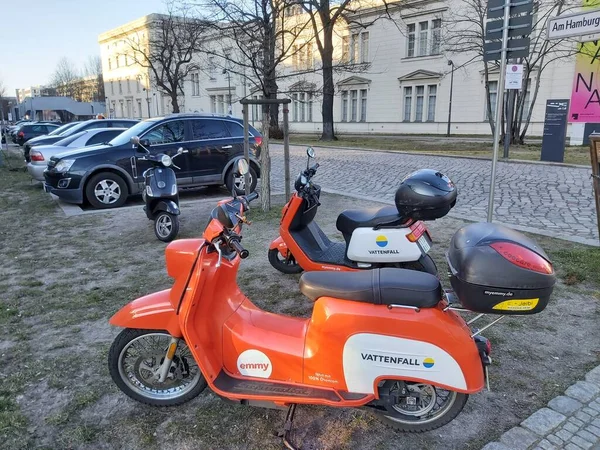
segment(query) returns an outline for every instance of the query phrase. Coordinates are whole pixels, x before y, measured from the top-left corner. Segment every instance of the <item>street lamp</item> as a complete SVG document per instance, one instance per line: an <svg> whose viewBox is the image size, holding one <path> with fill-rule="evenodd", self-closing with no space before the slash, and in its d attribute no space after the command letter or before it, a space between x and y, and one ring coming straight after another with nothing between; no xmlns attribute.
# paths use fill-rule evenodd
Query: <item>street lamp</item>
<svg viewBox="0 0 600 450"><path fill-rule="evenodd" d="M452 60L449 60L448 63L452 68L451 69L451 82L450 89L449 110L448 117L447 132L447 136L450 136L451 132L451 116L452 110L453 88L453 76L455 68L455 66Z"/></svg>
<svg viewBox="0 0 600 450"><path fill-rule="evenodd" d="M154 99L155 97L156 101L156 106L157 116L159 116L160 115L159 110L158 98L156 97L156 93L154 91L153 96Z"/></svg>
<svg viewBox="0 0 600 450"><path fill-rule="evenodd" d="M222 74L227 74L228 82L228 114L232 116L232 104L231 85L231 78L230 73L227 69L223 69Z"/></svg>
<svg viewBox="0 0 600 450"><path fill-rule="evenodd" d="M109 119L112 118L111 115L109 100L109 98L107 97L105 97L105 115L107 112L107 115Z"/></svg>
<svg viewBox="0 0 600 450"><path fill-rule="evenodd" d="M149 90L147 88L143 88L143 89L146 93L147 104L148 112L148 116L150 119L151 115L150 107Z"/></svg>

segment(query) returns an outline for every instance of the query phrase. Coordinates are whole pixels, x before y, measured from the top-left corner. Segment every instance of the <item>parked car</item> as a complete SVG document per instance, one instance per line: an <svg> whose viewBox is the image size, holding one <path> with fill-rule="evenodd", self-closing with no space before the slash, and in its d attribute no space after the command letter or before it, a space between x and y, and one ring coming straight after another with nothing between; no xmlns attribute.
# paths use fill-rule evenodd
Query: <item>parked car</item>
<svg viewBox="0 0 600 450"><path fill-rule="evenodd" d="M80 122L75 126L67 130L59 136L41 136L32 141L24 146L24 151L25 161L30 162L29 153L32 146L37 145L43 145L52 144L62 139L63 138L84 130L99 128L110 128L114 127L119 128L128 128L140 122L139 120L125 119L93 119L82 122Z"/></svg>
<svg viewBox="0 0 600 450"><path fill-rule="evenodd" d="M33 147L30 152L30 161L26 166L32 178L38 181L44 181L44 171L47 167L48 162L52 156L73 149L77 149L100 144L106 143L125 131L127 128L98 128L96 129L84 130L64 138L56 143L49 145L37 145Z"/></svg>
<svg viewBox="0 0 600 450"><path fill-rule="evenodd" d="M53 131L59 127L59 125L51 124L35 123L30 124L25 124L20 127L17 133L16 143L22 146L28 141L33 138L38 136L45 135Z"/></svg>
<svg viewBox="0 0 600 450"><path fill-rule="evenodd" d="M18 131L21 125L23 125L27 123L31 123L31 121L29 120L21 120L19 121L18 121L14 124L8 127L6 131L7 138L10 137L13 143L16 143L16 134Z"/></svg>
<svg viewBox="0 0 600 450"><path fill-rule="evenodd" d="M243 124L241 120L227 116L200 114L175 114L164 117L148 119L130 128L105 145L76 150L51 157L45 172L45 190L54 194L66 201L79 204L86 202L97 208L108 208L122 206L129 195L140 193L144 183L143 172L150 167L148 162L138 160L140 148L130 142L133 136L140 137L140 143L153 154L163 153L173 157L180 147L189 151L177 159L176 163L180 168L175 170L179 188L225 184L230 190L235 188L240 194L244 192L244 177L239 175L235 163L243 154ZM250 189L254 190L261 171L257 158L262 140L262 135L250 126Z"/></svg>

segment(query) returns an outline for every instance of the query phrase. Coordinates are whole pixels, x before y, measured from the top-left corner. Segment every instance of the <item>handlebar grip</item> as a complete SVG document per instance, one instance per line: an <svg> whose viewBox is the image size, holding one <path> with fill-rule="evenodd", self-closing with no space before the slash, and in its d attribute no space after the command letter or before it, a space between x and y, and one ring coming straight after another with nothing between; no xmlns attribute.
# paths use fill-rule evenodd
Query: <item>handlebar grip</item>
<svg viewBox="0 0 600 450"><path fill-rule="evenodd" d="M231 247L235 250L242 259L246 259L249 255L249 251L243 248L243 247L237 239L231 239L229 243Z"/></svg>
<svg viewBox="0 0 600 450"><path fill-rule="evenodd" d="M247 195L246 198L247 201L250 202L257 199L259 196L257 192L256 191Z"/></svg>

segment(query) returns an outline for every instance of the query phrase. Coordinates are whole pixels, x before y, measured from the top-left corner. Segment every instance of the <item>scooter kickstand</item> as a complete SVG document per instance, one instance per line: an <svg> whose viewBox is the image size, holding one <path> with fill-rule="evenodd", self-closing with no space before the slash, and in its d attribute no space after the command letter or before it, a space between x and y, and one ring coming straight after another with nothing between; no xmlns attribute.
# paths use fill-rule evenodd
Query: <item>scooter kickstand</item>
<svg viewBox="0 0 600 450"><path fill-rule="evenodd" d="M290 434L292 429L295 412L297 404L290 404L287 412L283 430L280 434L280 437L282 437L285 448L292 450L299 450L291 442Z"/></svg>

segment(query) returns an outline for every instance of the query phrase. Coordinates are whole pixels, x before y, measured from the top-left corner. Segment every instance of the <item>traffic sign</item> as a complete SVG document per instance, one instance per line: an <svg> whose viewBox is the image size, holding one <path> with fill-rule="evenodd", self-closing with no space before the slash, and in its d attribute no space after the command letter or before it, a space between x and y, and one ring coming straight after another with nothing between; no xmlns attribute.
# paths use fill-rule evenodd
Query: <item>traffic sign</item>
<svg viewBox="0 0 600 450"><path fill-rule="evenodd" d="M570 37L592 35L600 33L600 9L591 11L564 15L552 18L548 21L547 38L549 40L562 39Z"/></svg>
<svg viewBox="0 0 600 450"><path fill-rule="evenodd" d="M506 69L505 84L505 89L522 89L523 69L523 64L508 64Z"/></svg>
<svg viewBox="0 0 600 450"><path fill-rule="evenodd" d="M527 57L529 54L530 42L530 38L513 39L509 39L507 45L506 59L515 58ZM498 60L501 58L502 48L502 41L493 41L484 43L484 61L489 61Z"/></svg>
<svg viewBox="0 0 600 450"><path fill-rule="evenodd" d="M513 0L511 3L509 16L513 16L519 14L531 13L533 10L533 4L532 0L525 0L515 1ZM504 10L505 0L488 0L487 17L489 19L500 18L504 16Z"/></svg>

